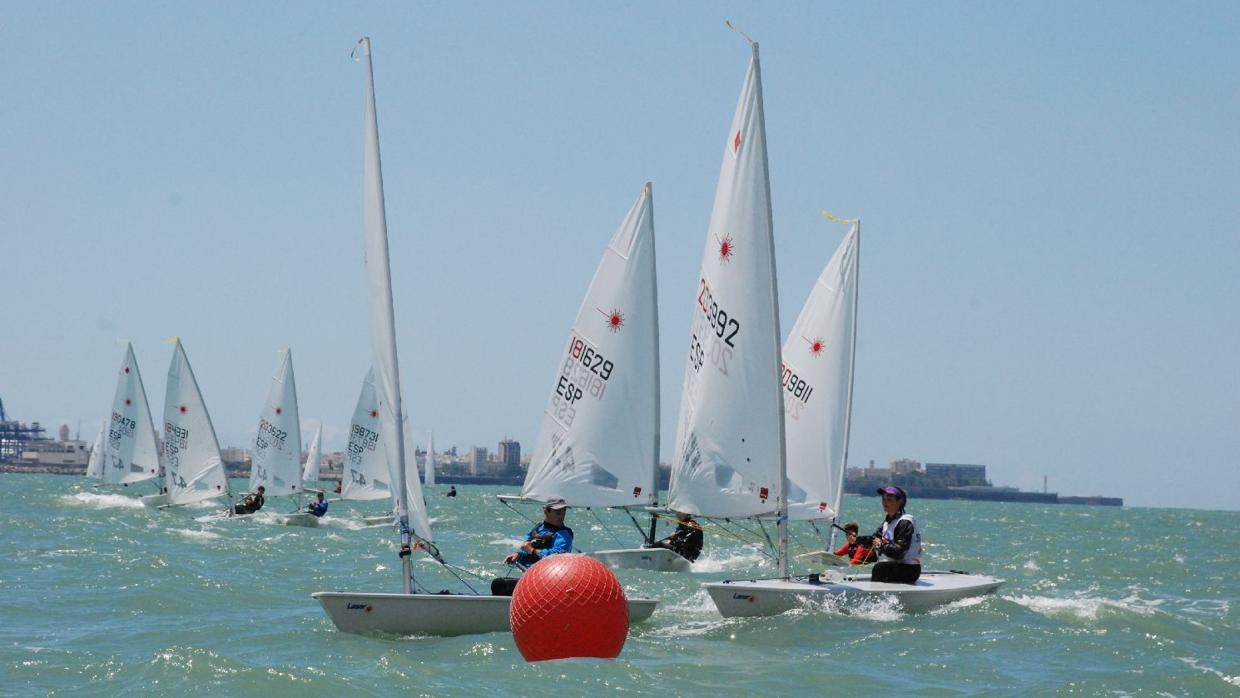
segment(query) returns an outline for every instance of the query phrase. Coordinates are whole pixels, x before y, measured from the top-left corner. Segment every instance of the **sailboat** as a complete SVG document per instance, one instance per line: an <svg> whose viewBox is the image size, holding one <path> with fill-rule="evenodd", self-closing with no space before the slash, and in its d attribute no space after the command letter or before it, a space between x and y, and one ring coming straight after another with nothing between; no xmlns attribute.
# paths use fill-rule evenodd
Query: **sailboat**
<svg viewBox="0 0 1240 698"><path fill-rule="evenodd" d="M752 57L727 140L697 286L668 503L668 509L713 518L775 517L779 523L778 564L780 576L787 575L787 518L783 401L780 388L779 315L757 43L753 44Z"/></svg>
<svg viewBox="0 0 1240 698"><path fill-rule="evenodd" d="M435 472L434 447L434 436L433 431L429 433L428 442L424 458L424 485L427 487L432 487L436 485Z"/></svg>
<svg viewBox="0 0 1240 698"><path fill-rule="evenodd" d="M101 481L99 486L118 485L125 486L159 477L160 465L157 440L137 362L131 344L127 344L126 351L120 367L110 415L106 424L101 429L101 436L92 452L87 475Z"/></svg>
<svg viewBox="0 0 1240 698"><path fill-rule="evenodd" d="M425 635L458 635L508 630L511 596L493 596L414 593L411 558L415 546L443 564L443 559L434 544L417 474L404 450L405 435L395 338L394 316L370 43L368 36L357 42L366 63L366 80L364 134L364 234L372 362L382 433L387 441L389 457L395 459L398 494L396 498L401 545L400 549L402 593L318 592L312 594L339 630L355 634ZM629 600L630 621L643 620L653 612L656 600Z"/></svg>
<svg viewBox="0 0 1240 698"><path fill-rule="evenodd" d="M784 343L781 382L783 392L788 463L789 517L792 521L829 521L835 526L840 513L850 430L856 331L860 222L852 221L849 230L820 275ZM824 550L801 555L796 559L828 565L849 565L848 560Z"/></svg>
<svg viewBox="0 0 1240 698"><path fill-rule="evenodd" d="M143 504L161 507L187 505L229 495L228 485L215 431L185 351L178 337L175 344L174 354L167 377L164 412L164 433L163 462L166 473L166 494L143 497Z"/></svg>
<svg viewBox="0 0 1240 698"><path fill-rule="evenodd" d="M261 485L265 490L265 497L296 497L296 512L283 517L282 522L296 525L317 526L318 518L300 511L303 492L299 411L291 351L285 350L271 384L260 418L254 444L248 492L255 492Z"/></svg>
<svg viewBox="0 0 1240 698"><path fill-rule="evenodd" d="M101 425L99 431L91 449L85 474L85 477L102 481L104 469L104 452L103 447L104 427Z"/></svg>
<svg viewBox="0 0 1240 698"><path fill-rule="evenodd" d="M390 460L381 422L373 368L363 381L350 425L349 438L345 453L339 499L343 501L371 501L391 498L395 512L397 492L393 484L392 470L389 466ZM363 517L363 523L370 525L384 525L393 523L393 515Z"/></svg>
<svg viewBox="0 0 1240 698"><path fill-rule="evenodd" d="M824 378L822 395L832 400L835 418L842 403L844 424L816 424L827 432L817 444L800 428L785 432L788 397L808 401L817 389L796 372L800 354L816 349L811 325L822 309L811 305L793 329L810 337L807 346L785 347L783 356L797 356L797 361L780 363L777 291L758 44L751 40L752 58L725 150L703 263L701 286L685 383L670 508L716 517L774 515L780 531L777 546L778 578L703 584L714 603L724 617L775 615L795 607L805 599L894 596L906 610L920 610L966 597L993 592L1002 581L981 575L927 572L914 585L871 582L868 577L821 573L795 578L788 574L788 518L811 519L838 507L839 497L827 452L848 430L855 314L855 291L851 315L840 316L835 342L848 341L847 357L836 358L834 378ZM790 474L787 455L798 458Z"/></svg>
<svg viewBox="0 0 1240 698"><path fill-rule="evenodd" d="M321 469L322 451L321 447L322 425L320 424L317 428L313 437L304 466L302 476L303 488L308 484L311 488L316 487L321 475Z"/></svg>
<svg viewBox="0 0 1240 698"><path fill-rule="evenodd" d="M520 497L538 502L561 496L573 507L647 508L656 502L660 429L657 287L652 187L648 182L610 240L581 305L562 352ZM687 571L690 562L669 549L639 548L595 551L592 555L610 566L675 571ZM646 543L652 543L653 520Z"/></svg>

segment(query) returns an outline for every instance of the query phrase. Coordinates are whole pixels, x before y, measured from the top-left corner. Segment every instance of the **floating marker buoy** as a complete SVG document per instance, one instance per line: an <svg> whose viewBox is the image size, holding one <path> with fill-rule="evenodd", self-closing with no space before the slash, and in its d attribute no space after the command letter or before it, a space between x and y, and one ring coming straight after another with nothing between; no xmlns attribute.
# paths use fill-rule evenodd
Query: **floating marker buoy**
<svg viewBox="0 0 1240 698"><path fill-rule="evenodd" d="M517 648L525 659L530 662L575 657L613 658L618 656L628 636L628 603L620 583L608 567L597 560L582 554L555 554L533 565L521 578L514 591L510 609L510 622Z"/></svg>

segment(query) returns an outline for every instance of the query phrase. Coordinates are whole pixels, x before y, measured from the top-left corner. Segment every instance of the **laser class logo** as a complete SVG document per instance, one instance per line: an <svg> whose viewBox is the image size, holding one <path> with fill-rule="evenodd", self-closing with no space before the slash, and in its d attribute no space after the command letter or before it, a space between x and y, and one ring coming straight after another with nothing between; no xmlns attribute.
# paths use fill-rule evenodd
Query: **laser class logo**
<svg viewBox="0 0 1240 698"><path fill-rule="evenodd" d="M734 238L730 235L726 235L721 239L716 237L718 244L718 252L721 262L729 262L735 252L735 247Z"/></svg>
<svg viewBox="0 0 1240 698"><path fill-rule="evenodd" d="M624 324L625 317L623 313L617 309L613 308L610 312L597 308L598 311L606 318L607 328L614 333L618 332Z"/></svg>
<svg viewBox="0 0 1240 698"><path fill-rule="evenodd" d="M812 355L816 357L820 355L825 348L825 342L820 336L812 340L804 336L801 338L810 345L810 351Z"/></svg>

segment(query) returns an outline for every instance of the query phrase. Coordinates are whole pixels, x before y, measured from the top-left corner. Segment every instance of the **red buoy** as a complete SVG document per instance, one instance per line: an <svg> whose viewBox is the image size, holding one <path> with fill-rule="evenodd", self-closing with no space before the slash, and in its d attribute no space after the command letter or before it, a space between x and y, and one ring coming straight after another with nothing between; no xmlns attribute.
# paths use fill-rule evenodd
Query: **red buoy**
<svg viewBox="0 0 1240 698"><path fill-rule="evenodd" d="M514 591L510 609L510 621L515 642L522 656L529 662L576 657L614 658L619 655L627 637L628 625L627 599L619 582L609 568L599 561L582 554L555 554L533 565L521 578Z"/></svg>

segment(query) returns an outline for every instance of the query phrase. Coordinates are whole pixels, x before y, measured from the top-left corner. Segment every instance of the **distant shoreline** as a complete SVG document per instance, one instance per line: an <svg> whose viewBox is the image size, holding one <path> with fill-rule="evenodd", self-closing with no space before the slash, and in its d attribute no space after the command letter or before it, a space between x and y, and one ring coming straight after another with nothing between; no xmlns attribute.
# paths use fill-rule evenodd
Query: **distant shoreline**
<svg viewBox="0 0 1240 698"><path fill-rule="evenodd" d="M1061 504L1123 507L1123 499L1118 497L1094 496L1069 496L1051 493L1026 492L1004 488L978 487L971 488L929 487L908 486L906 490L911 498L923 499L1011 502L1020 503ZM9 463L0 465L0 473L31 474L47 474L85 476L85 466ZM436 485L470 485L519 486L523 484L524 475L498 476L452 476L439 474ZM863 496L876 496L876 488L888 483L876 483L869 481L846 480L845 493ZM229 466L227 475L232 478L249 478L249 471ZM323 472L319 481L340 481L340 473Z"/></svg>

